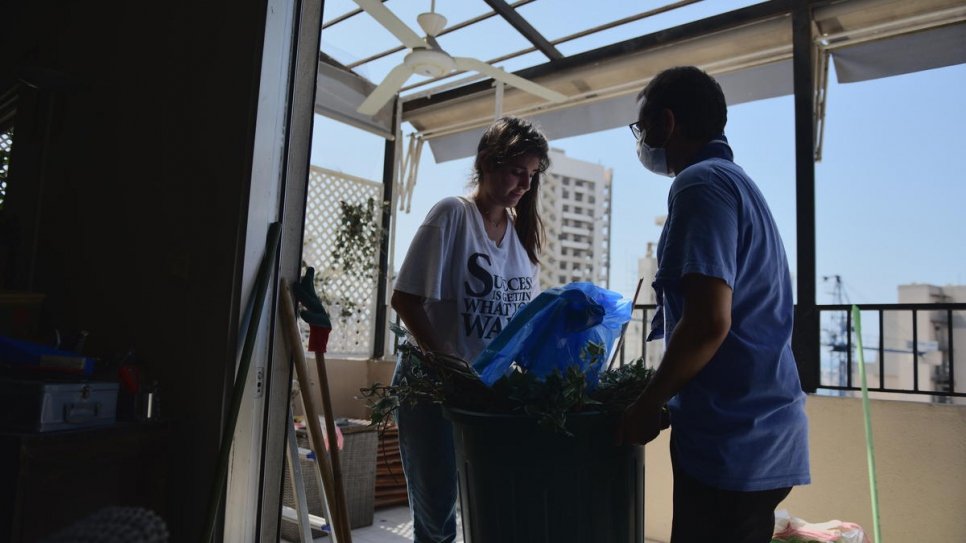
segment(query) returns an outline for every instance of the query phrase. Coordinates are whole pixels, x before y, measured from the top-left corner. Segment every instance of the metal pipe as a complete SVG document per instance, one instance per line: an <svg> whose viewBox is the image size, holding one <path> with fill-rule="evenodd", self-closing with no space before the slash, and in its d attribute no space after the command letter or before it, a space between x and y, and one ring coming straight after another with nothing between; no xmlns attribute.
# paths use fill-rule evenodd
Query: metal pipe
<svg viewBox="0 0 966 543"><path fill-rule="evenodd" d="M498 14L495 11L491 11L446 28L435 36L438 37L463 28L490 18ZM356 67L385 57L400 51L407 49L405 46L401 45L396 47L373 55L347 65L347 68L351 69ZM520 0L511 5L514 9L530 3L536 0ZM339 21L334 21L327 24L327 26Z"/></svg>
<svg viewBox="0 0 966 543"><path fill-rule="evenodd" d="M912 315L912 325L913 343L912 347L913 355L913 388L916 392L919 390L918 360L919 356L918 337L918 311L913 308Z"/></svg>
<svg viewBox="0 0 966 543"><path fill-rule="evenodd" d="M949 393L956 393L954 374L955 361L953 347L954 341L953 326L954 322L952 309L947 310L947 354L949 377Z"/></svg>
<svg viewBox="0 0 966 543"><path fill-rule="evenodd" d="M846 383L849 388L853 388L852 379L852 352L853 348L852 335L853 326L852 321L852 312L848 311L846 314L846 330L848 331L847 338L846 363ZM841 381L841 375L840 377L840 383Z"/></svg>
<svg viewBox="0 0 966 543"><path fill-rule="evenodd" d="M879 310L878 314L879 332L879 336L878 340L879 346L879 387L880 389L884 388L884 355L885 351L884 342L884 311Z"/></svg>
<svg viewBox="0 0 966 543"><path fill-rule="evenodd" d="M393 141L387 140L384 145L383 190L383 200L380 206L382 213L380 246L375 318L375 333L372 356L376 359L382 358L385 353L385 344L387 325L388 301L389 263L389 238L388 233L392 227L393 195L395 185L397 148L401 141L400 126L398 121L401 110L401 105L397 97L393 105L393 119L391 131L398 136Z"/></svg>
<svg viewBox="0 0 966 543"><path fill-rule="evenodd" d="M814 144L813 121L814 117L813 44L811 11L809 4L800 2L792 8L794 100L796 155L796 223L797 267L797 300L793 346L803 389L813 393L820 384L820 316L816 306L816 234Z"/></svg>

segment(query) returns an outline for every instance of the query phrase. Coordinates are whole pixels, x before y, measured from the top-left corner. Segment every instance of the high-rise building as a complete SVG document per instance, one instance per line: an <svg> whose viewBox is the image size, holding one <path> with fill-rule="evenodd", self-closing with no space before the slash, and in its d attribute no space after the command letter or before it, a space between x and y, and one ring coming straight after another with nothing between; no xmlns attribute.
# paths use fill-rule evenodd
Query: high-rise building
<svg viewBox="0 0 966 543"><path fill-rule="evenodd" d="M541 186L540 213L546 229L547 242L541 255L540 285L544 289L578 281L591 282L599 286L609 287L610 251L610 224L612 169L596 164L569 157L560 149L551 149L550 156L552 165Z"/></svg>

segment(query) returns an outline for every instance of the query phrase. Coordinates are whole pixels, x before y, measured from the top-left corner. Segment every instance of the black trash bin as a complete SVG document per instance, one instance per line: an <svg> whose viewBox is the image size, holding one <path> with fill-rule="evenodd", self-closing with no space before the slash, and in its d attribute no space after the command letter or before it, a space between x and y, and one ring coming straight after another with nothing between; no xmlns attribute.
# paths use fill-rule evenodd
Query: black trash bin
<svg viewBox="0 0 966 543"><path fill-rule="evenodd" d="M600 413L571 414L566 425L573 437L539 427L534 417L480 413L456 409L445 409L446 416L453 422L460 487L460 500L465 543L643 543L643 447L628 445L616 447L612 444L618 416Z"/></svg>

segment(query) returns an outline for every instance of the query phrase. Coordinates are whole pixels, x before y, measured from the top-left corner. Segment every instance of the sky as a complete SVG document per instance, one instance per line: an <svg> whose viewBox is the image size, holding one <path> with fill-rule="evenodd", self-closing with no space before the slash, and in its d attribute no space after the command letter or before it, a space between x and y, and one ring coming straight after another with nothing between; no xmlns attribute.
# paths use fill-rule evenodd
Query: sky
<svg viewBox="0 0 966 543"><path fill-rule="evenodd" d="M823 276L841 276L847 303L896 303L897 285L911 283L966 284L966 244L963 240L966 206L966 169L961 166L966 109L962 96L966 87L966 64L863 82L838 84L833 67L830 71L822 160L816 164L817 303L834 303L831 281L822 281ZM601 164L614 170L610 288L630 297L637 282L637 262L648 242L656 242L661 231L654 218L664 215L670 179L649 173L638 163L633 136L626 127L549 142L563 151L570 157ZM792 96L730 106L726 134L735 152L735 159L759 185L770 205L786 247L793 276L796 263L794 123ZM312 164L369 179L382 180L383 139L316 114L313 131ZM424 149L410 214L398 213L394 248L397 269L419 224L432 205L444 196L466 193L471 171L471 158L435 164L428 144ZM364 15L322 31L323 49L345 63L397 45L392 35L365 27ZM577 40L565 54L571 54L751 3L707 1L594 37ZM571 18L549 16L558 0L540 0L521 8L550 39L640 10L634 2L600 0L599 20L574 22ZM498 49L482 45L478 35L439 41L450 53L487 59L529 46L494 17L484 31L500 37ZM473 2L440 1L435 7L452 21L461 21L484 11ZM429 2L393 0L386 4L415 29L415 13L427 10ZM401 59L399 53L359 71L376 81ZM326 1L326 20L355 8L351 1ZM540 61L531 57L506 66L511 71ZM635 121L636 111L628 111L628 123ZM413 130L404 125L404 136Z"/></svg>

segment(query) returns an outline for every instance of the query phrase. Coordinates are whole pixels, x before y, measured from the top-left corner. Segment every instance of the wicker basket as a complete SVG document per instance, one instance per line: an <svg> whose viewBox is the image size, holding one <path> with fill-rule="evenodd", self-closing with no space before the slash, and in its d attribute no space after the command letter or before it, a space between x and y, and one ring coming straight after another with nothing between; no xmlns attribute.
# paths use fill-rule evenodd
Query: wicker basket
<svg viewBox="0 0 966 543"><path fill-rule="evenodd" d="M340 461L348 511L349 522L352 529L368 526L373 523L376 461L378 438L378 432L364 420L349 419L347 424L338 424L345 440L340 454ZM301 470L306 492L308 510L311 515L322 516L322 498L315 471L315 460L301 459ZM286 471L284 475L283 504L294 508L294 491L291 487L286 456ZM281 533L282 537L291 541L298 541L297 527L290 523L283 523ZM298 429L297 436L299 447L310 448L306 432Z"/></svg>

